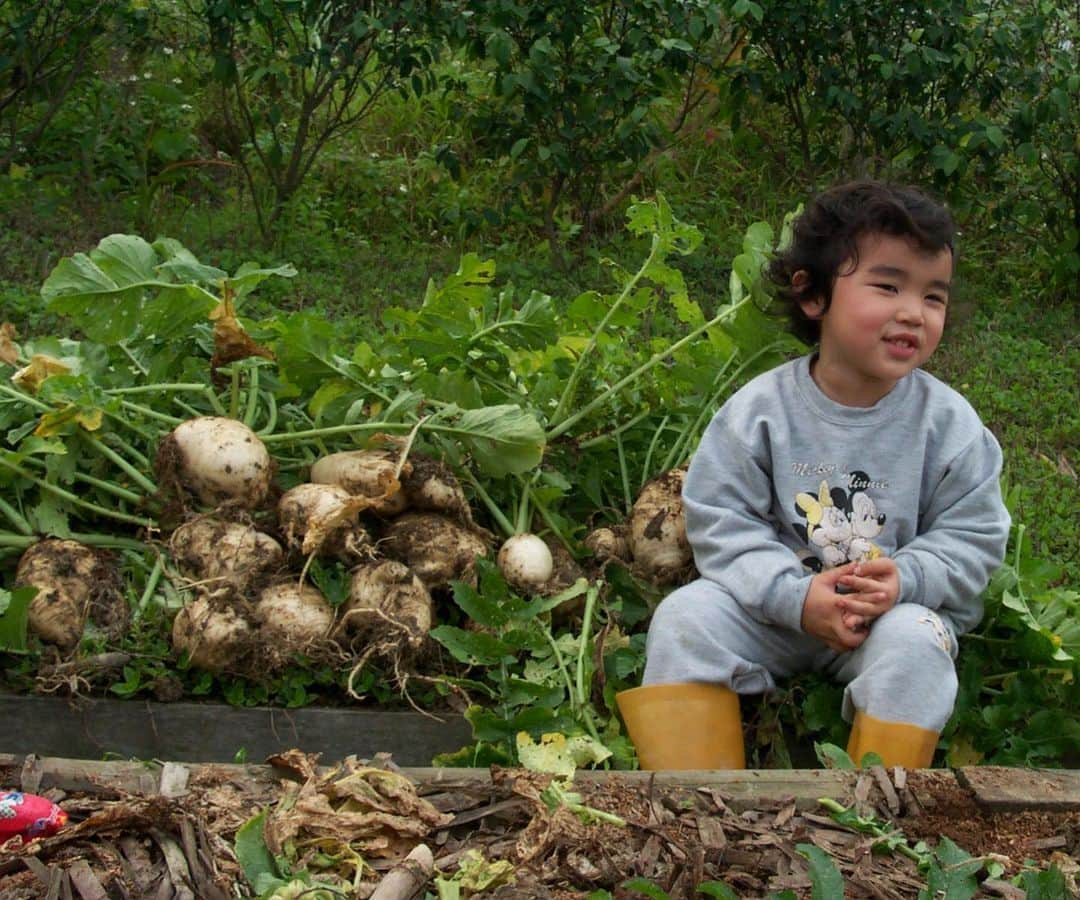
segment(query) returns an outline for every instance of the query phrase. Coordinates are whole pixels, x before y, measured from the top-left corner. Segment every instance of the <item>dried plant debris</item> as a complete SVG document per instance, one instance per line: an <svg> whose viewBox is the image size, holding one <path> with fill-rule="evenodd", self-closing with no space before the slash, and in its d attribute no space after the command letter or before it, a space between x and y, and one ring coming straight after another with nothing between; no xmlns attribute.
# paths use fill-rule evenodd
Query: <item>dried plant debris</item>
<svg viewBox="0 0 1080 900"><path fill-rule="evenodd" d="M850 794L823 806L791 798L749 800L716 787L678 788L645 779L579 777L576 782L518 769L493 769L489 778L447 770L411 777L382 758L369 764L352 758L321 768L317 757L291 750L271 759L269 766L194 766L174 796L126 794L112 786L101 794L52 792L74 823L53 837L0 849L0 896L14 900L48 897L187 898L202 900L257 895L246 879L237 835L257 822L256 842L287 867L280 884L335 884L357 898L391 896L401 883L415 893L502 898L571 898L604 889L617 898L644 896L623 886L639 878L673 898L695 898L698 885L721 881L740 898L764 898L787 891L799 899L821 890L819 865L836 872L846 898L916 898L928 890L928 871L959 846L974 858L952 863L952 875L961 872L973 897L1021 897L1009 879L1055 865L1064 893L1038 895L1068 897L1075 891L1080 847L1080 812L988 812L948 773L870 772L851 782Z"/></svg>
<svg viewBox="0 0 1080 900"><path fill-rule="evenodd" d="M316 768L316 758L295 751L271 758L272 764L289 769L303 781L284 781L280 800L266 820L265 836L268 849L277 856L284 855L287 844L318 846L321 853L340 853L345 847L370 857L400 859L420 840L425 838L436 828L447 824L453 816L441 812L417 795L414 783L400 773L384 768L362 765L352 756L329 771L320 773Z"/></svg>

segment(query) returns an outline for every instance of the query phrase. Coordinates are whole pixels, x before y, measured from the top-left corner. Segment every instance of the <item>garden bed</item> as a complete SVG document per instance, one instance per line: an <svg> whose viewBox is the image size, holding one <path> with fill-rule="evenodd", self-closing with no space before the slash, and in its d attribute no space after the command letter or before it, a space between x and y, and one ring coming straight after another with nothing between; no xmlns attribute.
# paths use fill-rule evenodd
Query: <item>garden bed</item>
<svg viewBox="0 0 1080 900"><path fill-rule="evenodd" d="M200 765L94 762L9 755L0 758L5 784L53 796L71 812L72 825L26 850L0 854L0 894L6 898L171 896L207 900L232 896L252 858L236 835L262 809L293 809L294 847L317 836L325 861L333 856L339 873L351 879L358 859L365 863L356 891L343 896L367 897L396 870L407 853L423 842L434 854L434 871L417 875L404 897L437 891L437 878L467 886L461 865L481 854L484 864L469 877L490 879L484 897L583 897L594 891L614 891L614 896L640 896L624 884L637 876L673 897L691 897L699 884L721 880L740 897L764 897L787 889L795 897L809 896L815 882L814 847L826 854L843 880L845 897L915 898L934 876L975 879L976 896L1023 897L1008 879L1054 865L1068 890L1074 890L1080 837L1080 772L991 768L982 769L848 772L821 770L668 773L580 772L573 785L582 803L624 821L584 823L566 804L550 808L540 796L552 777L522 770L397 769L383 757L373 770L348 761L333 768L316 768L314 759L292 751L275 757L273 765ZM314 801L363 778L366 790L353 792L353 815L360 795L371 801L366 829L351 831L352 846L367 848L351 858L328 849L346 837L345 819L316 821ZM853 828L855 814L897 837L890 852L880 852L881 838ZM389 769L401 776L393 791L372 790ZM978 859L959 860L943 835ZM832 817L820 798L847 815Z"/></svg>
<svg viewBox="0 0 1080 900"><path fill-rule="evenodd" d="M236 707L214 702L158 702L146 700L119 700L81 696L68 698L0 693L0 717L6 724L3 748L6 752L89 759L116 757L201 762L232 762L242 758L259 760L293 747L334 760L351 754L368 758L379 752L389 752L401 765L427 765L436 754L452 752L471 743L471 728L460 715L340 707L326 708Z"/></svg>

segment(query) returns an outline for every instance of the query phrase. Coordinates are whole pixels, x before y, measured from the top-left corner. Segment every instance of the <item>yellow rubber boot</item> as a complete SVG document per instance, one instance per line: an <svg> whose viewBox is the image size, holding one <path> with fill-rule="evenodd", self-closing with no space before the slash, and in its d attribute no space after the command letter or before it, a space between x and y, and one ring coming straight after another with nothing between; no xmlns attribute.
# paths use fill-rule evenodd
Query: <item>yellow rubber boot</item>
<svg viewBox="0 0 1080 900"><path fill-rule="evenodd" d="M616 701L636 750L641 768L647 770L745 769L743 737L738 695L724 686L700 683L676 683L644 686L616 694Z"/></svg>
<svg viewBox="0 0 1080 900"><path fill-rule="evenodd" d="M856 711L847 749L848 754L857 766L866 753L873 752L879 755L886 767L901 766L908 768L926 768L930 766L939 737L938 733L905 723L880 720L860 711Z"/></svg>

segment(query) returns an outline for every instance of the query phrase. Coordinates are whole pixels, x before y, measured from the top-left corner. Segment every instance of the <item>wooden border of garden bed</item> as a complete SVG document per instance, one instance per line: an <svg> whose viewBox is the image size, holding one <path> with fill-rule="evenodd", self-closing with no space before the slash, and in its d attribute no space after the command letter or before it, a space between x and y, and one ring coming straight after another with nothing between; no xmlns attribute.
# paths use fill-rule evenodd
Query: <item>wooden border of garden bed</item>
<svg viewBox="0 0 1080 900"><path fill-rule="evenodd" d="M55 790L114 796L129 794L183 796L192 777L208 770L273 783L291 774L266 764L99 761L0 753L0 770L8 771L8 786L31 792ZM793 801L801 809L814 809L822 797L848 802L862 773L836 770L737 770L639 772L582 770L575 775L578 780L712 790L734 809L753 808L762 801ZM919 770L921 788L950 788L958 783L971 789L979 805L991 812L1030 810L1061 812L1080 809L1080 770L1019 769L991 766L948 769ZM491 776L489 770L407 767L401 770L427 793L489 783ZM891 781L883 769L877 779ZM892 782L903 773L897 769Z"/></svg>
<svg viewBox="0 0 1080 900"><path fill-rule="evenodd" d="M415 712L341 708L240 708L218 703L162 702L0 694L0 716L6 725L0 743L0 767L20 769L23 790L50 789L146 794L169 793L201 767L234 768L254 777L279 778L268 764L235 765L238 754L257 762L290 748L319 754L325 764L353 756L366 760L384 752L416 782L439 789L489 780L488 770L428 768L437 753L455 751L472 742L470 725L460 716L433 717ZM852 792L858 773L819 769L661 772L581 771L578 779L618 780L629 784L654 783L659 786L716 789L737 807L762 800L794 799L801 808L812 808L820 797L844 798ZM1080 809L1080 770L1019 769L989 766L923 771L924 776L968 787L982 806L995 811L1024 810L1062 811ZM109 756L146 761L101 760Z"/></svg>
<svg viewBox="0 0 1080 900"><path fill-rule="evenodd" d="M339 760L351 754L364 759L386 751L401 766L427 766L438 753L452 752L472 743L471 726L459 715L432 716L410 711L387 711L375 709L306 707L294 709L263 707L243 708L219 703L163 702L0 694L0 719L4 724L0 752L96 760L107 756L205 763L233 762L239 757L258 761L289 748L322 755L325 760Z"/></svg>

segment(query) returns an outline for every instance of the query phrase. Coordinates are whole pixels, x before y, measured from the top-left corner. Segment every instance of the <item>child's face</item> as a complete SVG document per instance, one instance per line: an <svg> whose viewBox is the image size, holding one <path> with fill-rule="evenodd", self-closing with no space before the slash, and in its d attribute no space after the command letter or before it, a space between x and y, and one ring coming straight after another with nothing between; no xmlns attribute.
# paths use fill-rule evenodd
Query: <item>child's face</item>
<svg viewBox="0 0 1080 900"><path fill-rule="evenodd" d="M820 350L812 374L819 387L835 401L852 406L871 406L887 394L900 379L927 361L936 348L943 332L953 267L952 252L947 248L935 253L928 253L906 238L875 234L858 239L858 267L850 271L850 261L842 265L834 282L831 303L823 314L821 298L802 302L803 310L809 317L821 319Z"/></svg>

